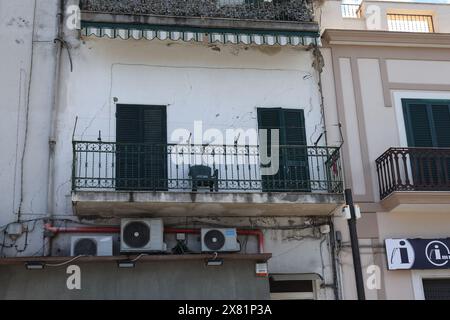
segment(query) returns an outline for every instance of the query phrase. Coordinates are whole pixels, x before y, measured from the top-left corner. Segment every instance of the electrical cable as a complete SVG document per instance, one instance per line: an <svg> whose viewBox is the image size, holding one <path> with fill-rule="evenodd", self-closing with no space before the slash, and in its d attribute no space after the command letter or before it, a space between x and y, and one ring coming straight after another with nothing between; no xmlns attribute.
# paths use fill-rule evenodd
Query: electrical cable
<svg viewBox="0 0 450 320"><path fill-rule="evenodd" d="M33 16L33 24L31 38L31 49L30 66L30 70L28 82L27 95L26 108L25 115L26 113L25 124L25 129L23 147L21 158L21 168L20 179L21 183L20 188L20 193L19 206L17 214L17 222L20 222L21 218L21 214L23 202L24 192L24 165L28 139L29 119L30 100L31 92L31 87L33 72L34 43L35 38L35 34L36 14L37 0L34 1Z"/></svg>
<svg viewBox="0 0 450 320"><path fill-rule="evenodd" d="M52 267L58 267L66 265L76 260L77 260L82 257L87 257L87 255L79 255L67 261L61 263L55 264L50 264L46 263L45 266Z"/></svg>

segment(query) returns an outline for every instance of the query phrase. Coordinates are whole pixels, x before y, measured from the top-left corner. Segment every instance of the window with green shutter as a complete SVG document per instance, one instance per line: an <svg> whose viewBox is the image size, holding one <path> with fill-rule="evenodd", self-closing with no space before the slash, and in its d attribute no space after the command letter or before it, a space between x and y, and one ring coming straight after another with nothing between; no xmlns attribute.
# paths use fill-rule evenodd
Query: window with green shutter
<svg viewBox="0 0 450 320"><path fill-rule="evenodd" d="M405 99L402 102L407 138L409 147L418 148L450 148L450 100ZM450 160L446 157L440 156L435 152L423 149L420 151L410 151L410 161L414 182L418 189L429 189L435 184L442 184L450 172Z"/></svg>
<svg viewBox="0 0 450 320"><path fill-rule="evenodd" d="M268 133L268 146L272 145L270 130L279 129L280 142L279 140L280 150L279 161L280 167L276 175L266 176L262 176L263 191L295 191L308 192L312 189L310 185L305 124L304 111L300 109L264 108L258 108L258 125L259 129L267 129ZM270 157L270 152L271 148L269 146L268 151Z"/></svg>
<svg viewBox="0 0 450 320"><path fill-rule="evenodd" d="M116 189L121 190L167 190L167 127L166 106L126 105L118 104L116 112L116 141L117 145L116 150Z"/></svg>
<svg viewBox="0 0 450 320"><path fill-rule="evenodd" d="M425 147L446 148L450 147L450 100L435 100L413 99L403 99L402 101L405 120L408 143L409 147Z"/></svg>

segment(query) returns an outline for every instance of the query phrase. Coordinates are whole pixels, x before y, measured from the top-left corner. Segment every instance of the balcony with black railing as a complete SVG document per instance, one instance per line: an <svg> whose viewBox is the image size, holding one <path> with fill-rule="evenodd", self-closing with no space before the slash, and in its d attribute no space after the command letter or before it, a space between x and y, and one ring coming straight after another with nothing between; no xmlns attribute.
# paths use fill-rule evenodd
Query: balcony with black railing
<svg viewBox="0 0 450 320"><path fill-rule="evenodd" d="M73 190L102 189L148 191L196 191L203 188L199 185L204 182L206 189L213 192L229 191L252 192L264 191L299 192L317 192L342 193L342 178L339 149L333 147L279 146L277 159L273 161L273 166L279 167L272 171L271 164L261 165L259 147L246 145L183 145L169 144L165 145L145 144L122 144L107 142L82 142L74 141L73 146L74 161L73 166ZM272 174L264 174L265 169L270 170Z"/></svg>
<svg viewBox="0 0 450 320"><path fill-rule="evenodd" d="M407 191L424 192L433 191L440 192L450 191L450 148L390 148L379 157L376 161L380 198L383 199L398 191Z"/></svg>
<svg viewBox="0 0 450 320"><path fill-rule="evenodd" d="M143 204L169 202L173 209L174 203L199 202L220 204L221 208L237 203L241 210L247 203L258 214L264 214L264 209L256 209L262 205L279 203L279 213L299 214L285 206L291 204L326 204L322 213L329 213L342 200L343 182L339 148L315 146L286 146L272 147L266 156L259 146L241 145L184 145L124 144L109 142L95 142L73 141L72 188L75 202L87 203L91 201L104 202L109 199L123 204L133 202ZM86 214L98 209L88 205ZM97 196L104 200L91 200ZM309 214L316 214L313 209Z"/></svg>

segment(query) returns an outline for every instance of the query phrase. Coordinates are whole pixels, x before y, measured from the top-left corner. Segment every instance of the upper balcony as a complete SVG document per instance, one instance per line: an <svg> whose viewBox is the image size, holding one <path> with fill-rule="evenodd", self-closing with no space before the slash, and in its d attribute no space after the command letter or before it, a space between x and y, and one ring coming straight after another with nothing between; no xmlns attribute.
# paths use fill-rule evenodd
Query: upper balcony
<svg viewBox="0 0 450 320"><path fill-rule="evenodd" d="M309 45L310 42L315 43L318 36L319 25L314 21L313 0L139 0L80 0L80 5L82 12L82 21L83 35L87 36L91 35L102 36L127 38L155 38L147 34L154 34L162 40L192 40L203 41L203 35L217 35L211 38L211 42L221 41L225 43L264 44L275 45L273 44ZM167 37L157 35L158 32L168 33ZM170 34L174 32L181 36Z"/></svg>
<svg viewBox="0 0 450 320"><path fill-rule="evenodd" d="M446 3L420 2L408 2L396 0L326 0L322 7L321 29L371 30L395 32L428 33L450 33L450 5Z"/></svg>
<svg viewBox="0 0 450 320"><path fill-rule="evenodd" d="M390 148L376 160L380 197L382 205L389 211L413 211L416 209L422 210L419 205L426 205L435 210L441 210L448 211L450 208L450 148Z"/></svg>
<svg viewBox="0 0 450 320"><path fill-rule="evenodd" d="M281 146L273 151L271 164L262 165L262 152L258 146L240 145L184 145L168 144L162 145L135 143L90 142L76 141L73 144L73 157L72 198L76 212L80 215L126 215L163 214L167 216L203 215L256 216L294 216L327 215L343 202L343 185L339 149L331 147Z"/></svg>

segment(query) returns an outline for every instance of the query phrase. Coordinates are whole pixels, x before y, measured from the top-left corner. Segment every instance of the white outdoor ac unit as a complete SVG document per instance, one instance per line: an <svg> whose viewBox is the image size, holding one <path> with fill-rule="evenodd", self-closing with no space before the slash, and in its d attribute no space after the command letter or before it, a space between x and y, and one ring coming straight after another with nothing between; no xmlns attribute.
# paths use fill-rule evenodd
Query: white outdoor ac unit
<svg viewBox="0 0 450 320"><path fill-rule="evenodd" d="M240 245L237 239L237 230L233 228L221 228L217 229L203 228L201 231L201 246L202 252L236 252L241 250Z"/></svg>
<svg viewBox="0 0 450 320"><path fill-rule="evenodd" d="M163 240L164 228L162 219L127 219L121 219L121 232L120 251L124 253L135 253L158 252L166 251L167 247Z"/></svg>
<svg viewBox="0 0 450 320"><path fill-rule="evenodd" d="M113 240L112 236L97 236L85 235L83 236L71 236L71 256L87 255L90 256L113 256Z"/></svg>

